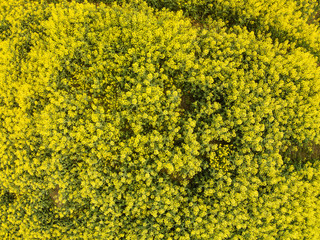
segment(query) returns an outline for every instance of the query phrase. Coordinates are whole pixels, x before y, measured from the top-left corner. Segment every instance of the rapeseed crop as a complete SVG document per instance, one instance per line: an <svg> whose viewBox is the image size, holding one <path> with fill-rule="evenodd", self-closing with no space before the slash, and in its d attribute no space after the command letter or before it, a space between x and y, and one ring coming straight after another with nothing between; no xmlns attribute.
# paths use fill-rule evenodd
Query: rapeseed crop
<svg viewBox="0 0 320 240"><path fill-rule="evenodd" d="M247 239L320 239L320 192L319 157L309 149L310 155L299 159L292 153L320 145L320 108L319 33L316 17L317 1L263 1L211 1L207 0L173 1L103 1L99 2L53 0L47 1L7 0L0 4L0 239Z"/></svg>

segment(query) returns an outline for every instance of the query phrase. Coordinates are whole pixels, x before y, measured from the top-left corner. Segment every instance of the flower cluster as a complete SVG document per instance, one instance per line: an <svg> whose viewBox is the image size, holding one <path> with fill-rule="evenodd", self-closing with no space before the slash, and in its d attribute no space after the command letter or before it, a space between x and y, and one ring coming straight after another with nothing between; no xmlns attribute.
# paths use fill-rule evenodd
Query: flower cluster
<svg viewBox="0 0 320 240"><path fill-rule="evenodd" d="M0 3L0 228L0 239L303 239L320 239L320 215L320 166L317 159L302 159L299 168L295 158L287 157L289 149L311 143L320 143L320 72L317 63L319 34L315 25L305 23L312 14L307 1L252 1L210 1L206 0L174 1L102 1L99 5L84 1L42 1L8 0ZM203 27L196 25L186 14L199 20L205 18ZM167 10L156 11L147 4ZM313 7L316 1L308 1Z"/></svg>

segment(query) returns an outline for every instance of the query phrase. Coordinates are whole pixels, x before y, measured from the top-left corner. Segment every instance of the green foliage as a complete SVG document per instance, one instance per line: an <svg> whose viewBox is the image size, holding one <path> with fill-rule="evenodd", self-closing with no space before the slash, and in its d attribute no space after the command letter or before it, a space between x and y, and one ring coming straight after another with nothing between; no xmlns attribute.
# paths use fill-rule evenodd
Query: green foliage
<svg viewBox="0 0 320 240"><path fill-rule="evenodd" d="M92 4L87 2L10 0L0 3L0 181L0 239L320 239L320 183L318 155L306 154L308 147L320 145L320 73L318 65L318 33L315 25L306 23L314 13L315 0L308 6L307 1L287 1L288 7L283 8L282 1L161 1L112 1ZM287 24L279 25L278 16ZM199 25L194 25L194 19L199 20ZM259 5L261 11L254 10Z"/></svg>

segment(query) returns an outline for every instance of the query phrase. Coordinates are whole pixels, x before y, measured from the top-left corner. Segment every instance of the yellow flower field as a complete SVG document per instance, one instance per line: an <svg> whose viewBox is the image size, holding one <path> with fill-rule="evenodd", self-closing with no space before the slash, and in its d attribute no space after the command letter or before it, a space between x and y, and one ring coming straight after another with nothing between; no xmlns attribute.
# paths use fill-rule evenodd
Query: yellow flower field
<svg viewBox="0 0 320 240"><path fill-rule="evenodd" d="M99 1L33 0L7 0L0 3L0 239L24 239L177 239L181 240L222 239L320 239L320 152L320 81L319 54L320 50L319 5L316 0L237 0L233 1L211 0L168 1L160 0L103 0Z"/></svg>

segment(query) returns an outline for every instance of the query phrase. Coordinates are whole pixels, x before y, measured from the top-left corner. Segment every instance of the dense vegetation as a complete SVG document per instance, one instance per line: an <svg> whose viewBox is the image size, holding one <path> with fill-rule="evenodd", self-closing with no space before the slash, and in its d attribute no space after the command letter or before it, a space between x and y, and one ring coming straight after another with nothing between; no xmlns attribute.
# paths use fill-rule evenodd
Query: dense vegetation
<svg viewBox="0 0 320 240"><path fill-rule="evenodd" d="M320 125L320 73L319 69L320 35L317 13L319 7L315 1L293 0L226 1L216 0L194 0L96 1L92 3L58 0L43 1L9 0L0 2L0 239L233 239L320 239L320 167L319 163Z"/></svg>

